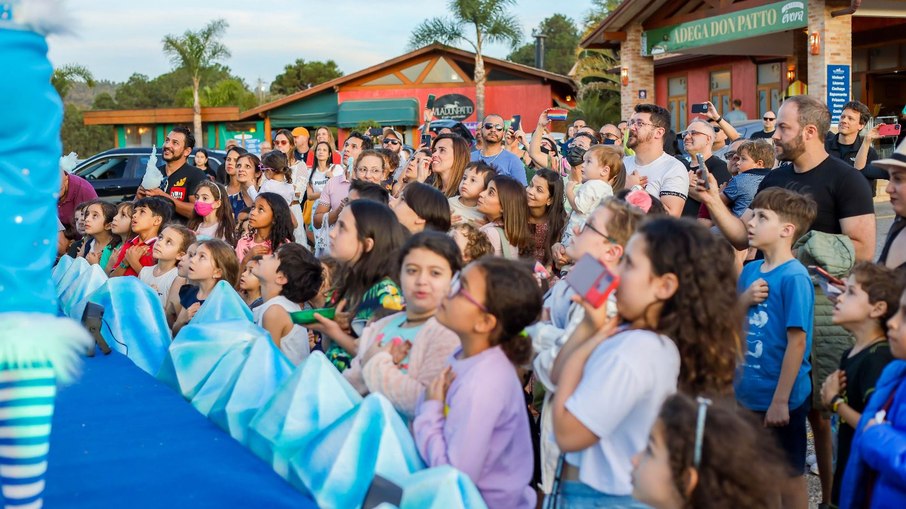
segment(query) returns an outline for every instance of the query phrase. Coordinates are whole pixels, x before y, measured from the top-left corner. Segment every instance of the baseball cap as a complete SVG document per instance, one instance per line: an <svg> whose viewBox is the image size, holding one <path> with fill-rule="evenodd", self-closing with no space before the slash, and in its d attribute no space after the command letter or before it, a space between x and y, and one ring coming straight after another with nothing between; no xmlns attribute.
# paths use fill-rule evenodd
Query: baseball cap
<svg viewBox="0 0 906 509"><path fill-rule="evenodd" d="M310 136L308 131L307 128L303 127L296 127L296 128L292 130L292 135L295 136Z"/></svg>

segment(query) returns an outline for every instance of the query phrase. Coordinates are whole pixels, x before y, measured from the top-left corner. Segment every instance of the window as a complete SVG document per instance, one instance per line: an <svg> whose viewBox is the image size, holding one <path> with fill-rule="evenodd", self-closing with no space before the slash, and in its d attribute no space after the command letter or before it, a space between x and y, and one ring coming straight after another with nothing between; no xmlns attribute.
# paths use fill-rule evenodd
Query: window
<svg viewBox="0 0 906 509"><path fill-rule="evenodd" d="M153 134L153 129L149 126L126 126L125 131L125 135L126 147L147 147L153 144L152 138Z"/></svg>
<svg viewBox="0 0 906 509"><path fill-rule="evenodd" d="M776 113L779 108L782 96L781 79L781 74L782 64L778 62L773 63L759 64L757 68L757 87L758 113L762 115L770 110Z"/></svg>
<svg viewBox="0 0 906 509"><path fill-rule="evenodd" d="M393 85L400 85L404 83L400 78L393 74L388 74L376 79L370 81L363 84L363 86Z"/></svg>
<svg viewBox="0 0 906 509"><path fill-rule="evenodd" d="M721 71L715 71L710 73L710 95L712 103L718 111L721 116L731 111L730 103L731 97L731 73L728 69Z"/></svg>
<svg viewBox="0 0 906 509"><path fill-rule="evenodd" d="M675 132L679 132L685 129L687 122L687 80L685 76L668 78L668 109L671 113L672 127Z"/></svg>
<svg viewBox="0 0 906 509"><path fill-rule="evenodd" d="M414 83L424 70L430 62L430 60L427 60L420 63L414 65L402 70L401 73L409 80Z"/></svg>
<svg viewBox="0 0 906 509"><path fill-rule="evenodd" d="M441 57L437 61L429 73L428 73L423 81L425 83L462 83L465 81L457 72L445 59Z"/></svg>
<svg viewBox="0 0 906 509"><path fill-rule="evenodd" d="M103 180L123 178L124 176L128 161L128 156L124 155L120 156L113 156L100 159L81 169L77 173L77 175L88 180Z"/></svg>

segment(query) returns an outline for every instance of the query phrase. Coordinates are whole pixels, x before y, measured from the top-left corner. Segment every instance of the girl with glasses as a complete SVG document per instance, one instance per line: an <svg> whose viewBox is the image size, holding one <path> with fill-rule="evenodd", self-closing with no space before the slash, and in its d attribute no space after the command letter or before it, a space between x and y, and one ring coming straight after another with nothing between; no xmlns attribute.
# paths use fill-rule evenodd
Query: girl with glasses
<svg viewBox="0 0 906 509"><path fill-rule="evenodd" d="M450 357L450 364L428 387L424 400L417 410L413 426L418 451L429 466L451 465L469 476L474 482L489 508L526 509L535 507L536 492L529 485L533 472L533 453L523 389L518 370L531 359L531 343L522 330L535 320L540 311L541 294L531 270L517 262L495 257L484 257L467 266L454 282L435 315L438 322L458 336L461 347Z"/></svg>

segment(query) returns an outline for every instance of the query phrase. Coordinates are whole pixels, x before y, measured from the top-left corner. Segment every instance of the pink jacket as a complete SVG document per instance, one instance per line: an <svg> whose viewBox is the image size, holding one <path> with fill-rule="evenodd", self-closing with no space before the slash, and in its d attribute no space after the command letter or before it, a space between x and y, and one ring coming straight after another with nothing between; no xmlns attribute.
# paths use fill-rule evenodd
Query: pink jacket
<svg viewBox="0 0 906 509"><path fill-rule="evenodd" d="M437 322L435 318L429 319L419 330L409 353L408 373L402 373L393 362L390 354L385 352L376 353L363 367L361 357L371 346L388 322L399 315L395 314L376 321L365 328L359 340L358 353L349 366L343 373L346 379L363 395L370 393L381 393L393 404L395 408L410 419L414 417L417 405L427 386L446 366L451 355L460 345L459 338L451 331Z"/></svg>

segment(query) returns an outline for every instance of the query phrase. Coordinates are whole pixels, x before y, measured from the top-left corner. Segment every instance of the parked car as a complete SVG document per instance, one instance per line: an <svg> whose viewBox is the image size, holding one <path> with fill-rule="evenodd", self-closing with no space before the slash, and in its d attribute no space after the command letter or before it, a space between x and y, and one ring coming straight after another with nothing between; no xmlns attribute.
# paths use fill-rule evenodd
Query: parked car
<svg viewBox="0 0 906 509"><path fill-rule="evenodd" d="M115 203L134 196L144 175L146 167L152 151L152 147L132 147L112 149L97 154L81 162L74 168L73 173L89 181L101 199ZM214 165L223 165L226 152L214 150L207 150L209 159L215 162L210 166L216 169ZM164 164L160 148L158 148L158 167L163 171ZM190 165L194 164L195 149L187 160Z"/></svg>

